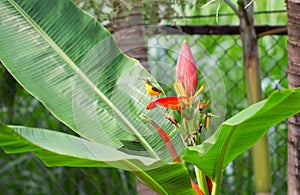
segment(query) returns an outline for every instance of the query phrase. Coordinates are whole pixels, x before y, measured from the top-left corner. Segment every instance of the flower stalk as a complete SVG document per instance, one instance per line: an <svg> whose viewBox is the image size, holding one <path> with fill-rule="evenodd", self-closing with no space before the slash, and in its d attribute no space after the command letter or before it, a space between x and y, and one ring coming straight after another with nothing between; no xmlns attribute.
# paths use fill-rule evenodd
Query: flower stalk
<svg viewBox="0 0 300 195"><path fill-rule="evenodd" d="M159 106L176 111L180 114L181 122L179 123L171 116L166 117L176 128L179 132L183 140L186 144L186 146L195 146L201 144L208 128L209 120L212 115L208 113L203 113L203 110L209 105L210 101L203 101L199 100L196 105L195 103L201 93L205 89L204 85L201 86L197 92L198 78L198 73L191 50L186 41L184 41L180 49L176 69L176 79L174 86L177 96L162 97L151 100L146 107L146 110L152 110ZM197 177L198 185L191 180L191 184L196 194L210 195L212 188L212 184L211 179L206 176L201 170L195 167L195 172ZM181 162L181 159L176 150L168 134L154 122L148 118L143 117L151 126L155 128L161 137L165 144L174 162ZM149 91L149 83L146 87L146 91L152 96L148 91L152 92L153 86Z"/></svg>
<svg viewBox="0 0 300 195"><path fill-rule="evenodd" d="M198 167L194 166L196 177L199 184L200 189L202 190L205 195L209 195L210 193L206 177L205 175Z"/></svg>

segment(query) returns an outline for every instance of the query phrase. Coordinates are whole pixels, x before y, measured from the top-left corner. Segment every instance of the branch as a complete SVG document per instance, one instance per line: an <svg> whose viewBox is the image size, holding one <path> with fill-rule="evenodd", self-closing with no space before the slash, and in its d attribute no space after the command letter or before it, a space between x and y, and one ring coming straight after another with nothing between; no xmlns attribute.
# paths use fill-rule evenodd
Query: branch
<svg viewBox="0 0 300 195"><path fill-rule="evenodd" d="M238 11L237 7L229 0L224 0L225 3L228 4L229 8L230 6L231 8L235 13L237 16L239 14Z"/></svg>
<svg viewBox="0 0 300 195"><path fill-rule="evenodd" d="M280 28L274 29L260 33L257 35L257 39L267 35L272 35L282 33L286 33L287 31L287 27L285 26L286 27L282 27Z"/></svg>
<svg viewBox="0 0 300 195"><path fill-rule="evenodd" d="M240 15L240 19L244 18L245 22L245 23L247 26L252 24L253 23L252 20L252 5L246 4L248 5L246 10L245 8L245 2L242 0L238 0L239 9L239 13L243 14L242 15L241 17ZM251 11L247 11L248 7L250 10Z"/></svg>

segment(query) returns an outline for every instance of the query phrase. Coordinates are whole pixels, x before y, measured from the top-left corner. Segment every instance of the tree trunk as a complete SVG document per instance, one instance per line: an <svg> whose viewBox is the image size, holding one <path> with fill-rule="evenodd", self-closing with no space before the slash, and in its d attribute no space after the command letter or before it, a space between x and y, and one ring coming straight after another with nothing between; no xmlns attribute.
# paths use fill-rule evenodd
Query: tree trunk
<svg viewBox="0 0 300 195"><path fill-rule="evenodd" d="M119 3L117 16L113 18L113 26L114 34L113 34L115 38L119 48L127 55L140 61L144 67L148 69L147 64L147 51L145 35L145 27L142 18L140 7L133 7L132 9L128 10L126 6Z"/></svg>
<svg viewBox="0 0 300 195"><path fill-rule="evenodd" d="M253 13L253 6L251 5L246 8L245 10L245 6L249 4L251 0L238 0L239 6L238 12L240 20L240 33L243 45L243 51L244 63L246 78L247 89L248 103L250 105L259 101L262 99L262 94L260 78L260 64L258 54L258 50L256 34L254 26ZM269 154L268 141L266 135L256 143L252 149L252 158L253 162L254 178L256 194L271 194L271 174L270 169Z"/></svg>
<svg viewBox="0 0 300 195"><path fill-rule="evenodd" d="M145 28L144 24L142 20L142 16L140 8L136 6L129 10L128 10L126 6L118 1L116 1L116 8L118 11L117 16L113 18L113 29L114 31L113 35L117 43L119 48L127 55L140 61L145 68L148 69L147 60L148 60L147 55L147 51L145 33ZM137 193L143 195L156 195L157 193L145 186L136 178L136 183Z"/></svg>
<svg viewBox="0 0 300 195"><path fill-rule="evenodd" d="M288 75L289 87L292 88L300 87L300 0L287 0L287 9L288 23L287 27L288 31ZM300 112L298 114L288 119L288 195L300 195Z"/></svg>

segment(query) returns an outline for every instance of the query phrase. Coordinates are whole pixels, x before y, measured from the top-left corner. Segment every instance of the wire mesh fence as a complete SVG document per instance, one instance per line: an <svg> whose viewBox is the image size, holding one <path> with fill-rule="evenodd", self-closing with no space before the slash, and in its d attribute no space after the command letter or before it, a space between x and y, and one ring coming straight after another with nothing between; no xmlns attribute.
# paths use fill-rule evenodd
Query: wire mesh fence
<svg viewBox="0 0 300 195"><path fill-rule="evenodd" d="M1 149L0 154L0 194L119 194L136 194L134 175L127 172L115 169L81 168L70 168L62 167L48 168L32 154L6 155ZM196 35L190 36L170 35L148 36L148 55L150 70L153 75L165 87L170 86L175 74L174 70L178 54L178 49L184 39L188 39L201 75L205 76L204 65L213 64L219 68L223 81L218 80L214 82L224 82L226 91L220 98L226 97L226 119L247 107L246 86L244 72L241 41L238 35ZM51 129L72 133L62 124L55 119L41 104L18 85L1 65L0 70L0 86L1 100L0 117L2 122ZM286 74L287 66L286 44L287 36L275 36L266 36L259 39L259 54L261 65L261 82L264 98L268 97L273 90L288 87ZM287 124L283 122L269 129L268 136L271 157L272 179L272 193L277 194L286 194L287 190L286 184L287 180ZM221 194L254 194L254 189L251 155L250 150L232 162L224 171L221 190ZM202 95L209 99L209 89ZM200 79L200 83L205 83L205 79ZM158 48L157 45L164 45Z"/></svg>

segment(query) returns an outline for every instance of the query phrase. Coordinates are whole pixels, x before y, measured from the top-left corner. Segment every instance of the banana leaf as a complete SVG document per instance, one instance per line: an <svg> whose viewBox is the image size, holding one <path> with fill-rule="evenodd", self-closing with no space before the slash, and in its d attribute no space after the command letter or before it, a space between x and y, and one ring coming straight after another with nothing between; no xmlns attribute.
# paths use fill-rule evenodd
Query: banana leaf
<svg viewBox="0 0 300 195"><path fill-rule="evenodd" d="M299 112L300 112L300 88L286 90L288 89L273 92L271 96L267 99L252 105L232 117L221 124L213 136L206 140L200 145L192 147L188 147L185 151L183 158L186 161L195 165L211 178L220 177L221 173L231 161L251 147L274 125L291 116Z"/></svg>
<svg viewBox="0 0 300 195"><path fill-rule="evenodd" d="M144 88L141 78L149 78L153 84L157 84L153 78L138 61L123 54L118 48L112 35L92 17L78 8L70 0L30 0L26 1L18 0L5 0L0 2L0 60L13 77L31 94L37 99L56 117L79 135L80 139L56 132L52 132L28 128L14 127L22 135L12 136L7 147L7 140L2 140L0 145L4 146L7 152L36 151L36 154L50 166L99 166L120 168L133 171L141 178L146 179L148 185L159 192L178 190L177 182L172 181L172 174L161 175L158 180L165 182L166 189L159 184L151 186L149 179L158 182L150 176L146 176L142 170L147 170L158 176L162 174L154 170L161 169L172 170L186 177L179 181L186 187L182 191L191 192L191 187L186 168L182 165L172 163L172 159L166 147L154 128L147 124L138 114L145 113L169 133L175 128L162 117L165 109L159 109L150 112L146 111L145 106L150 99ZM183 154L184 146L179 135L175 133L171 138L179 154ZM122 143L137 141L141 144L143 150L137 150ZM85 164L87 156L97 158L97 163ZM37 150L37 142L51 143L52 151L44 145L39 145ZM83 148L71 147L82 142L84 144ZM23 141L11 141L17 137ZM86 143L91 144L89 148L84 148ZM59 148L64 148L63 156ZM53 155L45 155L46 150ZM120 150L126 146L127 150ZM80 152L83 156L76 156ZM69 143L69 147L63 146ZM133 166L127 166L126 162ZM40 141L36 140L43 137Z"/></svg>
<svg viewBox="0 0 300 195"><path fill-rule="evenodd" d="M28 127L0 125L0 143L7 153L34 152L47 166L66 166L113 167L133 171L139 178L153 189L161 194L174 194L178 193L193 194L187 169L182 163L171 163L172 159L166 147L157 132L140 117L140 113L146 114L168 133L172 132L174 127L162 117L166 110L160 108L150 111L145 111L145 106L149 101L149 97L145 92L143 84L139 79L146 77L156 84L155 79L143 68L139 62L123 54L118 48L112 35L95 20L90 16L79 9L70 0L27 0L1 0L0 5L0 60L13 77L30 93L41 102L52 114L78 134L78 137L48 130ZM197 166L206 174L215 180L219 178L222 171L228 163L253 145L271 126L300 111L299 103L300 89L292 89L275 92L270 99L255 104L223 123L212 136L207 139L202 145L188 148L184 151L185 147L178 133L173 133L171 139L179 155L183 155L183 159Z"/></svg>
<svg viewBox="0 0 300 195"><path fill-rule="evenodd" d="M0 144L8 154L28 152L32 152L42 160L46 166L52 166L85 167L120 167L125 170L129 170L133 172L147 185L160 194L195 194L191 187L189 174L187 168L181 163L167 163L163 161L151 158L132 155L129 155L113 148L109 147L75 136L49 130L18 126L7 126L0 122Z"/></svg>
<svg viewBox="0 0 300 195"><path fill-rule="evenodd" d="M112 35L93 18L79 9L70 0L40 1L36 0L24 1L5 0L0 2L0 21L0 58L3 64L18 82L37 99L42 102L49 111L61 121L81 136L91 141L118 149L123 146L122 140L132 141L137 139L147 151L147 155L153 158L171 161L166 148L154 129L138 116L142 113L146 113L145 105L151 99L145 91L143 82L139 79L146 77L155 81L139 62L123 54L118 48ZM174 128L162 116L164 109L159 109L147 114L169 133ZM171 138L179 152L183 152L183 144L179 136L176 134Z"/></svg>

